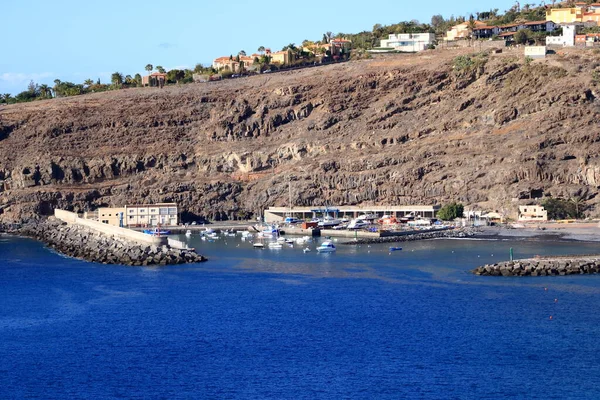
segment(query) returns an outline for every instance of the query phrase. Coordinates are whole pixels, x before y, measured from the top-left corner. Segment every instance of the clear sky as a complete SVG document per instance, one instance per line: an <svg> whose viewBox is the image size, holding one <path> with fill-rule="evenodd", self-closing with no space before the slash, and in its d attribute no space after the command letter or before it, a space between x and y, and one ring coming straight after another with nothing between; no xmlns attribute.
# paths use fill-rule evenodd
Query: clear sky
<svg viewBox="0 0 600 400"><path fill-rule="evenodd" d="M430 22L432 14L441 14L446 18L499 8L501 12L512 6L515 1L497 0L489 3L478 0L451 2L444 0L414 1L383 0L375 1L333 1L311 0L295 1L251 0L208 1L196 0L159 1L148 0L3 0L0 5L0 20L2 24L2 41L0 47L0 93L17 93L24 90L31 79L39 83L51 84L56 79L80 83L89 78L108 82L112 73L118 71L125 74L143 73L145 64L161 65L167 69L178 67L192 67L198 62L208 65L215 58L244 50L250 54L262 46L279 49L289 43L301 43L304 39L319 40L324 32L357 32L371 29L375 23L387 24L416 19L422 22Z"/></svg>

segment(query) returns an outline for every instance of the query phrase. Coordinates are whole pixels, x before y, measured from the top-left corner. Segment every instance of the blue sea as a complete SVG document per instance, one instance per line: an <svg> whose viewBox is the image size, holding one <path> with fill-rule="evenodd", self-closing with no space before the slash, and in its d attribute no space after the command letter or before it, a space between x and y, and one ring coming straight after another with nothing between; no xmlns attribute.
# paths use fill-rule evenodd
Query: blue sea
<svg viewBox="0 0 600 400"><path fill-rule="evenodd" d="M351 247L338 244L336 254L322 254L302 252L303 245L279 250L254 250L250 243L231 237L208 243L193 237L188 240L211 261L202 264L148 268L102 265L66 258L29 239L0 236L0 399L508 399L600 399L600 276L518 278L476 277L467 272L476 266L507 259L512 246L516 257L551 254L598 254L600 244L534 240L503 241L471 240L435 240L403 244L403 251L390 253L387 245Z"/></svg>

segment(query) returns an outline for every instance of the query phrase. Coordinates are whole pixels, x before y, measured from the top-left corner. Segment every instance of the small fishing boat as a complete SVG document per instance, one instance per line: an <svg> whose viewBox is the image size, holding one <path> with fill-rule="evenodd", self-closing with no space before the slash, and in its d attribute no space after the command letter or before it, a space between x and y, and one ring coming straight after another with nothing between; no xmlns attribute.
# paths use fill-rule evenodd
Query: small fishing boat
<svg viewBox="0 0 600 400"><path fill-rule="evenodd" d="M308 248L304 248L303 251L305 253L307 253L311 251L310 248L306 247Z"/></svg>
<svg viewBox="0 0 600 400"><path fill-rule="evenodd" d="M187 237L191 237L192 236L192 232L191 230L187 230L185 233L186 238Z"/></svg>
<svg viewBox="0 0 600 400"><path fill-rule="evenodd" d="M253 242L253 247L257 249L264 249L264 244L261 242L255 242L254 244Z"/></svg>
<svg viewBox="0 0 600 400"><path fill-rule="evenodd" d="M336 248L332 241L328 240L326 241L325 241L315 250L320 253L328 253L335 252L336 250Z"/></svg>
<svg viewBox="0 0 600 400"><path fill-rule="evenodd" d="M402 249L402 247L390 247L389 250L391 252L397 251L401 251Z"/></svg>
<svg viewBox="0 0 600 400"><path fill-rule="evenodd" d="M157 228L153 229L147 229L143 231L146 235L147 234L155 236L165 235L169 235L172 233L168 230L160 230Z"/></svg>
<svg viewBox="0 0 600 400"><path fill-rule="evenodd" d="M267 246L271 249L282 249L283 246L278 242L272 242Z"/></svg>

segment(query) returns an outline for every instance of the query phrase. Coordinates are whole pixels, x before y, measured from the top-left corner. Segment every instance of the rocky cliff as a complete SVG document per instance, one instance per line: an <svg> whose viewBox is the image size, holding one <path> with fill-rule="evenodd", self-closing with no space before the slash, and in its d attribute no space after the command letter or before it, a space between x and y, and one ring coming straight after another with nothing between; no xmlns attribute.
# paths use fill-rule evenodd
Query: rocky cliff
<svg viewBox="0 0 600 400"><path fill-rule="evenodd" d="M80 212L100 206L139 202L176 201L182 206L184 221L200 217L219 220L245 218L273 205L288 206L288 185L295 205L441 203L456 200L483 208L509 212L515 208L515 200L549 196L582 198L594 215L600 181L599 91L592 81L592 71L600 65L600 56L589 50L573 50L529 63L516 49L499 54L481 54L455 59L467 50L442 50L402 55L220 82L164 88L142 88L0 107L0 221L13 221L49 214L55 206Z"/></svg>

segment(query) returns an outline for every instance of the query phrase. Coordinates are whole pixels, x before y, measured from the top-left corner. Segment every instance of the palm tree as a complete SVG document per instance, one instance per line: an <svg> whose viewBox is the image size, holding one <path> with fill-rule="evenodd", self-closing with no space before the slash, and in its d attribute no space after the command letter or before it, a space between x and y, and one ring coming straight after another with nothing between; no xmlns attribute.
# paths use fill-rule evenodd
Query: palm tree
<svg viewBox="0 0 600 400"><path fill-rule="evenodd" d="M130 85L134 83L133 79L131 75L126 75L125 78L125 84L126 82L129 86Z"/></svg>
<svg viewBox="0 0 600 400"><path fill-rule="evenodd" d="M87 79L84 81L84 85L88 87L92 86L94 83L95 82L91 79Z"/></svg>
<svg viewBox="0 0 600 400"><path fill-rule="evenodd" d="M155 69L160 73L166 73L166 70L161 66L156 66Z"/></svg>
<svg viewBox="0 0 600 400"><path fill-rule="evenodd" d="M260 46L257 51L260 53L261 53L261 55L265 52L265 48L264 46Z"/></svg>
<svg viewBox="0 0 600 400"><path fill-rule="evenodd" d="M112 84L116 87L120 87L122 85L123 81L123 76L120 72L116 72L111 75L111 80Z"/></svg>
<svg viewBox="0 0 600 400"><path fill-rule="evenodd" d="M145 68L145 70L149 73L151 73L154 68L152 64L147 64Z"/></svg>
<svg viewBox="0 0 600 400"><path fill-rule="evenodd" d="M48 98L51 94L51 90L49 86L45 84L41 84L39 87L39 89L41 97L46 98Z"/></svg>
<svg viewBox="0 0 600 400"><path fill-rule="evenodd" d="M470 18L470 19L467 26L468 26L469 36L471 43L473 39L473 32L476 28L477 26L475 20L472 18Z"/></svg>

